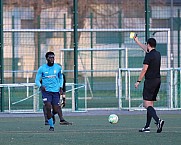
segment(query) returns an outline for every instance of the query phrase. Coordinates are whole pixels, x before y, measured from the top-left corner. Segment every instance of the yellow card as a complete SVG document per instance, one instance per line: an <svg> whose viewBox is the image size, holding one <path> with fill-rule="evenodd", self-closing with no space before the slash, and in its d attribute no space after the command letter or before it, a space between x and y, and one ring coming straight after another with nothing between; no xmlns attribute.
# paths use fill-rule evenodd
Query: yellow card
<svg viewBox="0 0 181 145"><path fill-rule="evenodd" d="M133 39L135 35L135 33L134 32L130 32L130 38Z"/></svg>

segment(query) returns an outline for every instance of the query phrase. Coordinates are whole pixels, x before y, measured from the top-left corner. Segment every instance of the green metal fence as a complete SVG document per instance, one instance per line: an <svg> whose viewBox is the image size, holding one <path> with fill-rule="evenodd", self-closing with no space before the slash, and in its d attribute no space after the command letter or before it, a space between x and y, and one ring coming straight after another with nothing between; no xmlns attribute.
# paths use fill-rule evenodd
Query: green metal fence
<svg viewBox="0 0 181 145"><path fill-rule="evenodd" d="M27 82L27 72L31 72L28 76L29 83L34 82L36 71L41 64L46 63L44 55L48 51L54 51L56 55L56 62L61 63L69 83L84 83L85 73L88 80L88 96L94 95L93 99L88 100L88 108L118 108L118 101L116 89L116 74L119 68L124 67L125 57L128 57L128 67L142 67L142 59L145 57L137 51L130 51L126 56L122 49L138 49L133 40L129 38L129 33L135 30L143 44L148 37L152 37L156 38L158 43L157 48L161 53L163 60L168 59L162 64L163 69L167 67L180 68L180 16L181 2L178 0L160 0L156 1L146 0L93 0L63 0L59 1L55 0L27 1L21 0L2 0L0 10L1 17L0 22L1 27L0 57L1 55L0 66L1 76L0 83L21 83ZM4 102L3 88L1 88L1 98L0 103L2 112L7 106ZM79 91L75 91L75 95L78 99ZM78 100L76 100L76 109L78 109ZM180 73L176 79L180 80ZM101 52L95 49L103 49ZM168 31L162 31L163 29ZM154 29L157 31L150 30Z"/></svg>

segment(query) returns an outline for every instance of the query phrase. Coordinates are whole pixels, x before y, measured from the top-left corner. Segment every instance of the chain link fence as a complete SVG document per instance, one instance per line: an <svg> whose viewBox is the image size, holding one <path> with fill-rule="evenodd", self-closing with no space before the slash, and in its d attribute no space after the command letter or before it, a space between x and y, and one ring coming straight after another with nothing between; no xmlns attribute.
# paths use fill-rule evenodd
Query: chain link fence
<svg viewBox="0 0 181 145"><path fill-rule="evenodd" d="M100 108L106 108L108 109L119 108L119 101L117 95L117 76L119 68L138 68L142 67L142 62L144 57L144 53L140 52L139 48L129 36L130 32L136 32L141 42L145 43L146 36L153 37L157 39L157 49L161 52L162 58L162 68L180 68L180 17L181 1L177 0L170 1L168 0L115 0L77 0L77 10L74 9L74 1L68 0L42 0L36 1L32 0L28 1L24 0L2 0L2 8L3 16L1 21L3 21L3 40L4 48L1 47L1 62L3 62L1 69L2 82L6 84L11 83L28 83L34 83L35 75L39 66L46 62L45 55L46 51L55 51L55 61L61 64L64 70L68 83L74 83L74 68L75 64L74 59L74 49L75 45L74 38L74 25L76 20L78 30L77 41L78 49L77 51L78 81L81 84L87 81L87 97L92 99L87 99L87 106L89 109ZM1 87L1 106L8 106L3 103L3 91ZM178 82L180 82L180 72L177 76ZM74 12L78 13L75 21ZM148 26L149 31L145 30ZM129 53L125 53L127 49Z"/></svg>

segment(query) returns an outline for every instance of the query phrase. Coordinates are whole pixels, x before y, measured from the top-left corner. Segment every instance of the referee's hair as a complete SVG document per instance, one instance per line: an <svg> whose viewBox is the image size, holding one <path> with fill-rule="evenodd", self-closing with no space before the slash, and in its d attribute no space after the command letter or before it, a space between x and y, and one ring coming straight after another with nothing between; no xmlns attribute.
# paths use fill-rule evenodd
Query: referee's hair
<svg viewBox="0 0 181 145"><path fill-rule="evenodd" d="M153 38L149 38L147 42L147 44L149 44L152 48L156 48L156 40Z"/></svg>
<svg viewBox="0 0 181 145"><path fill-rule="evenodd" d="M55 53L50 51L46 53L45 55L46 59L49 55L55 55L53 54Z"/></svg>

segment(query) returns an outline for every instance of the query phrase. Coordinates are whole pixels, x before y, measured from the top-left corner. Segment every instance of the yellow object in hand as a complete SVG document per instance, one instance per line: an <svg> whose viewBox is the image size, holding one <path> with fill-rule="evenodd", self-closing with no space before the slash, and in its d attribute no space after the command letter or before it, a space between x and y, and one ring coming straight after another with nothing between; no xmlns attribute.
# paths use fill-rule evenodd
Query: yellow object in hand
<svg viewBox="0 0 181 145"><path fill-rule="evenodd" d="M132 40L135 36L135 33L134 32L130 32L130 37Z"/></svg>

